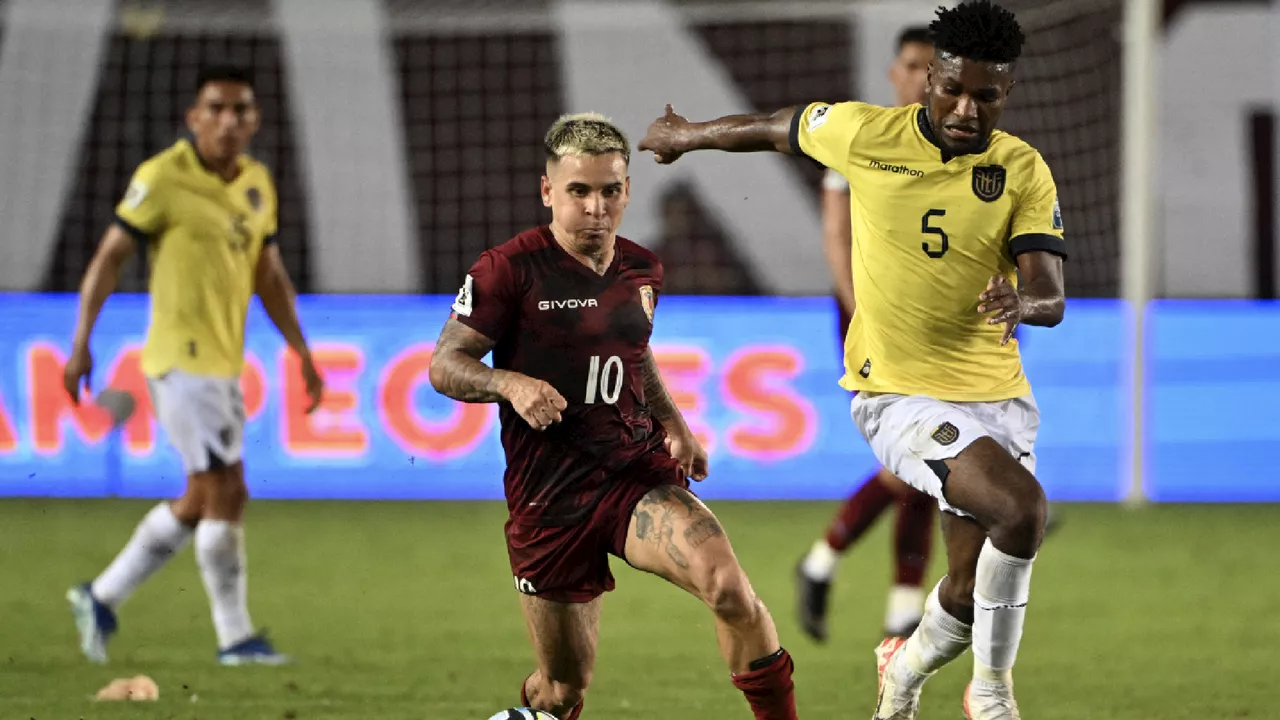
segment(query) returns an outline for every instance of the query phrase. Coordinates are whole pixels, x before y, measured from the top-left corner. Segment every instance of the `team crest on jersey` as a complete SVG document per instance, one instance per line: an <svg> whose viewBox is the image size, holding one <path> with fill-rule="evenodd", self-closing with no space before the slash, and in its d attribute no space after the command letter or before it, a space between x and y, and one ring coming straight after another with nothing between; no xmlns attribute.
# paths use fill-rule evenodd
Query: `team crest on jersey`
<svg viewBox="0 0 1280 720"><path fill-rule="evenodd" d="M250 206L255 212L260 211L262 198L261 199L261 194L257 187L250 187L246 192L246 198Z"/></svg>
<svg viewBox="0 0 1280 720"><path fill-rule="evenodd" d="M986 202L992 202L1000 198L1004 191L1006 183L1006 171L1004 167L999 165L989 165L985 166L975 166L972 170L972 188L975 195L980 199Z"/></svg>
<svg viewBox="0 0 1280 720"><path fill-rule="evenodd" d="M957 427L953 424L949 422L944 422L934 430L931 435L932 439L941 445L945 446L955 443L959 438L959 432Z"/></svg>
<svg viewBox="0 0 1280 720"><path fill-rule="evenodd" d="M653 320L654 305L653 298L653 291L652 287L648 285L644 285L639 288L639 293L642 307L651 324Z"/></svg>

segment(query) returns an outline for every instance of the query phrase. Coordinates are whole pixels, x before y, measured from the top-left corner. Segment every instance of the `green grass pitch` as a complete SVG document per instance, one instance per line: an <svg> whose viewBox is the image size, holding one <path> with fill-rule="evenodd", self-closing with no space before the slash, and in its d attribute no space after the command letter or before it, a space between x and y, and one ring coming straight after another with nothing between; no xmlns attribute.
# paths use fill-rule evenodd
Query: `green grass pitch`
<svg viewBox="0 0 1280 720"><path fill-rule="evenodd" d="M250 607L255 621L300 662L286 668L221 668L214 663L214 641L205 596L189 549L153 579L124 607L110 667L91 666L81 658L63 593L70 584L95 574L117 551L151 503L139 501L0 501L0 720L101 718L230 719L395 719L481 720L517 702L517 685L531 668L531 657L502 543L503 506L495 503L253 503L248 515ZM1068 505L1061 530L1047 541L1036 566L1028 624L1017 668L1018 696L1027 720L1185 720L1280 717L1280 700L1272 684L1280 653L1275 550L1280 546L1280 506L1157 506L1134 511L1108 506ZM874 655L890 571L885 522L843 562L833 603L832 641L819 647L800 635L794 620L792 569L798 557L826 525L834 503L712 503L795 659L799 714L805 720L870 716L875 690ZM660 718L674 720L751 718L718 657L708 613L696 600L617 562L618 590L606 597L598 662L584 720ZM967 653L926 687L922 719L960 718L961 691L972 664ZM111 678L149 673L162 688L158 704L98 704L87 699ZM930 578L942 572L937 551Z"/></svg>

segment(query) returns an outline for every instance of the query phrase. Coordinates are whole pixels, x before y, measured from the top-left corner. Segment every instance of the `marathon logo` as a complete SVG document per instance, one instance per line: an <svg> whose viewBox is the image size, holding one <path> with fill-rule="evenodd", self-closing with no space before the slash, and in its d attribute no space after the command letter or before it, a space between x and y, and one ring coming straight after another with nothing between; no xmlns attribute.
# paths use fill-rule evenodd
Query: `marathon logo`
<svg viewBox="0 0 1280 720"><path fill-rule="evenodd" d="M910 168L904 165L892 165L883 163L874 159L869 162L871 168L880 170L897 174L905 174L914 177L923 177L925 172Z"/></svg>

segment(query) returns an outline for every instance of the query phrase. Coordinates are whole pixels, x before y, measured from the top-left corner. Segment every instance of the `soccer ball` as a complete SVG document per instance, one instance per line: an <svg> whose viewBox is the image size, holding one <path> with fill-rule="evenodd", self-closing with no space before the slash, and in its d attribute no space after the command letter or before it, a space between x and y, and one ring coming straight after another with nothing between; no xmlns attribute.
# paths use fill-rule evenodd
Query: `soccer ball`
<svg viewBox="0 0 1280 720"><path fill-rule="evenodd" d="M527 708L511 708L500 712L492 716L489 720L558 720L554 716L544 711Z"/></svg>

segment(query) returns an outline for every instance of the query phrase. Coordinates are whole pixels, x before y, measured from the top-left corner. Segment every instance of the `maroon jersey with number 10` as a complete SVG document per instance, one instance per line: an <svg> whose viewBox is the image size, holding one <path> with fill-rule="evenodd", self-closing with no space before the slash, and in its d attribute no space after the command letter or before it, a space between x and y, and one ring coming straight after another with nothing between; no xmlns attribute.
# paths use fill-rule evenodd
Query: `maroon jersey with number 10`
<svg viewBox="0 0 1280 720"><path fill-rule="evenodd" d="M549 227L542 225L483 253L471 268L453 306L454 318L494 341L493 366L548 382L567 400L561 421L542 431L533 430L509 403L500 403L501 438L507 461L504 483L512 523L547 526L572 525L584 519L620 470L645 452L663 452L663 429L650 415L645 397L642 359L648 347L653 316L664 272L657 255L618 236L612 264L600 276L570 255L556 241Z"/></svg>

